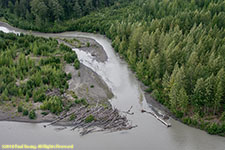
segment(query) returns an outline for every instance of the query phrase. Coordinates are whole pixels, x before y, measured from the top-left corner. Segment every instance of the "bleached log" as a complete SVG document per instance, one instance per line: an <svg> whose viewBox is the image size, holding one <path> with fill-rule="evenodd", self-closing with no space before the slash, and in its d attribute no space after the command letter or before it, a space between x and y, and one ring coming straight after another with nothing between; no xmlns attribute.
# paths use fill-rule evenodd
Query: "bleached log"
<svg viewBox="0 0 225 150"><path fill-rule="evenodd" d="M168 127L171 127L171 124L166 122L166 121L161 118L155 114L155 113L144 110L141 110L142 113L148 113L155 117L155 118Z"/></svg>

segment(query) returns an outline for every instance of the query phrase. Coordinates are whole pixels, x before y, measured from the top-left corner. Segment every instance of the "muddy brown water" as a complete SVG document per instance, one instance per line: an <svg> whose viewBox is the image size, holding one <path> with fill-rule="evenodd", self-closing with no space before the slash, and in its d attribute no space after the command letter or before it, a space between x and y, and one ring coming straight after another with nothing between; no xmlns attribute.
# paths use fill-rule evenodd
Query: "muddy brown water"
<svg viewBox="0 0 225 150"><path fill-rule="evenodd" d="M75 37L79 36L92 38L102 45L108 56L108 60L104 63L100 63L94 60L91 54L75 49L81 62L91 68L103 78L103 79L112 90L115 96L114 98L110 100L112 106L117 108L122 111L127 111L132 105L133 107L131 111L135 114L131 116L127 116L130 121L133 125L138 125L138 127L131 130L110 133L106 132L93 133L85 136L80 136L78 131L70 131L70 128L60 131L56 130L56 127L50 127L46 128L42 127L47 123L42 123L36 124L28 123L10 122L6 121L0 122L0 145L5 144L74 144L75 150L225 150L225 138L223 137L209 135L205 132L185 125L172 119L168 120L172 124L172 128L168 128L149 114L142 114L141 111L143 109L151 111L150 104L146 103L143 93L138 82L133 73L129 70L126 62L120 59L114 51L111 45L111 41L101 35L97 35L93 34L76 32L66 32L58 34L48 34L26 31L14 28L6 24L0 22L0 30L5 32L30 33L38 36L51 37ZM141 96L144 99L141 101Z"/></svg>

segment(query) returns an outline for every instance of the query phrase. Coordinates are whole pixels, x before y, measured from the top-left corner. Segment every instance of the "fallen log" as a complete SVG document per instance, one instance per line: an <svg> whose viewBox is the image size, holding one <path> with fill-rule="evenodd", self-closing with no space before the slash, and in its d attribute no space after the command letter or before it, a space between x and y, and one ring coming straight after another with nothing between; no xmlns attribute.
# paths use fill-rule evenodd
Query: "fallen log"
<svg viewBox="0 0 225 150"><path fill-rule="evenodd" d="M61 116L60 115L57 119L50 123L46 125L43 126L45 127L55 124L60 121L71 115L77 111L81 110L82 109L86 107L83 106L81 107L77 110L75 110L71 112L64 114L66 115Z"/></svg>
<svg viewBox="0 0 225 150"><path fill-rule="evenodd" d="M168 123L164 120L155 114L155 113L144 110L141 110L142 113L148 113L155 117L155 118L168 127L169 127L173 126L169 123Z"/></svg>
<svg viewBox="0 0 225 150"><path fill-rule="evenodd" d="M130 113L132 112L130 112L133 107L132 105L128 111L124 111L122 112L130 115L134 115L134 112Z"/></svg>

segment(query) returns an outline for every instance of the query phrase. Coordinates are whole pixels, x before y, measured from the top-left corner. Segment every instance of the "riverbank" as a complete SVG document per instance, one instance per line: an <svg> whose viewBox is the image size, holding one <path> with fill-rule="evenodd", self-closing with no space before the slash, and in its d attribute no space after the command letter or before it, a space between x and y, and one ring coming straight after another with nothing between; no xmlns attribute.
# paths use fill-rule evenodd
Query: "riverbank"
<svg viewBox="0 0 225 150"><path fill-rule="evenodd" d="M149 88L140 82L141 89L144 91L145 98L147 102L150 106L153 112L154 113L158 116L164 120L168 120L170 117L178 121L191 127L203 130L208 133L214 135L216 134L221 136L225 137L225 134L222 132L225 130L225 126L224 124L218 125L217 122L219 121L215 120L214 119L212 123L210 116L203 118L198 117L200 116L187 116L179 117L175 115L177 114L172 113L171 110L166 107L156 100L155 100L151 94L151 93L145 91ZM210 119L207 119L208 118Z"/></svg>
<svg viewBox="0 0 225 150"><path fill-rule="evenodd" d="M166 120L170 119L168 118L171 117L176 120L177 120L179 119L175 117L168 108L163 105L153 98L150 93L149 93L145 91L149 88L148 87L144 85L140 80L139 83L140 81L140 86L142 90L144 93L145 98L147 103L151 105L150 106L154 113L158 116L165 119Z"/></svg>

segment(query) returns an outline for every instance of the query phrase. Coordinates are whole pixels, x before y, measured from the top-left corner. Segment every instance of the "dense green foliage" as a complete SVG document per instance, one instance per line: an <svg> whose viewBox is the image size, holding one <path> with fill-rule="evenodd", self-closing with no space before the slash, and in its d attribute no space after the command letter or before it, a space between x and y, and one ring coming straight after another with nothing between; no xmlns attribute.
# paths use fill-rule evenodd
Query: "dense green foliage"
<svg viewBox="0 0 225 150"><path fill-rule="evenodd" d="M36 115L35 110L31 110L29 114L29 118L32 119L36 119L37 116Z"/></svg>
<svg viewBox="0 0 225 150"><path fill-rule="evenodd" d="M63 20L73 19L73 20L81 17L101 8L109 6L113 4L118 3L123 0L0 0L0 17L3 16L12 23L16 26L22 27L27 29L29 28L35 30L48 31L53 29L58 30L64 30L63 26L58 26L57 23L62 23Z"/></svg>
<svg viewBox="0 0 225 150"><path fill-rule="evenodd" d="M29 111L25 109L23 111L23 116L27 116L29 113Z"/></svg>
<svg viewBox="0 0 225 150"><path fill-rule="evenodd" d="M225 1L219 0L131 0L102 9L99 11L95 11L84 17L75 20L71 19L67 20L63 23L59 23L52 29L47 31L77 30L89 32L99 32L106 35L112 40L112 44L115 49L129 64L132 70L136 72L137 77L147 86L149 87L148 91L161 103L167 106L177 117L181 118L185 123L194 125L206 130L210 133L225 135L224 127L225 121L222 119L225 111L225 42ZM30 25L25 23L19 25L21 27L40 30L37 24ZM14 25L18 25L20 21L15 22L6 17L7 20ZM4 91L2 98L7 99L4 95L9 91ZM7 14L12 14L7 8Z"/></svg>
<svg viewBox="0 0 225 150"><path fill-rule="evenodd" d="M54 96L50 98L45 100L43 103L43 106L42 104L41 109L46 110L51 110L49 111L56 114L60 114L58 113L62 112L63 108L63 104L61 98L56 96Z"/></svg>
<svg viewBox="0 0 225 150"><path fill-rule="evenodd" d="M45 116L49 114L48 112L41 112L42 115Z"/></svg>
<svg viewBox="0 0 225 150"><path fill-rule="evenodd" d="M19 105L17 108L18 113L19 112L22 112L23 110L22 106Z"/></svg>
<svg viewBox="0 0 225 150"><path fill-rule="evenodd" d="M82 98L83 99L77 99L74 101L76 105L77 104L88 105L88 104L86 100Z"/></svg>
<svg viewBox="0 0 225 150"><path fill-rule="evenodd" d="M79 62L76 53L70 48L64 45L59 46L58 42L54 39L50 39L40 38L28 35L22 35L7 34L0 32L0 102L2 103L10 101L15 104L20 104L18 107L18 112L23 112L23 115L28 115L28 110L23 110L21 105L30 102L44 102L44 108L49 110L53 113L57 114L62 111L62 107L63 107L61 99L58 97L54 97L48 96L48 92L55 91L53 90L63 93L68 89L68 85L67 80L71 79L71 74L67 75L64 71L64 65L66 62L70 63ZM67 55L68 57L70 61L67 60ZM31 115L34 116L32 113L31 111Z"/></svg>
<svg viewBox="0 0 225 150"><path fill-rule="evenodd" d="M74 62L74 66L76 70L77 68L77 71L80 67L80 63L78 59L77 58Z"/></svg>

